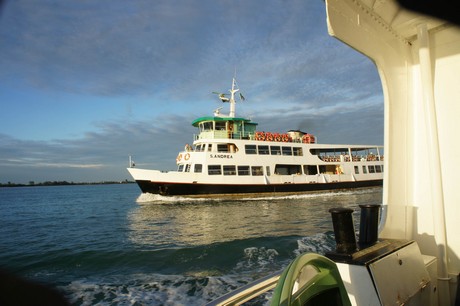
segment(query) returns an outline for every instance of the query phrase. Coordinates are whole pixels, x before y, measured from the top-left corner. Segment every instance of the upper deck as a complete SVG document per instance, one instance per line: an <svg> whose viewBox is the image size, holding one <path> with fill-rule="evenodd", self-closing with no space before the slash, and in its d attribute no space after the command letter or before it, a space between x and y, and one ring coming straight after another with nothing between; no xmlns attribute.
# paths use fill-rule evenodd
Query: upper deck
<svg viewBox="0 0 460 306"><path fill-rule="evenodd" d="M201 117L192 122L192 125L199 128L199 134L195 136L194 140L205 139L254 139L257 123L253 123L250 119L231 117L221 117L215 116L213 117Z"/></svg>

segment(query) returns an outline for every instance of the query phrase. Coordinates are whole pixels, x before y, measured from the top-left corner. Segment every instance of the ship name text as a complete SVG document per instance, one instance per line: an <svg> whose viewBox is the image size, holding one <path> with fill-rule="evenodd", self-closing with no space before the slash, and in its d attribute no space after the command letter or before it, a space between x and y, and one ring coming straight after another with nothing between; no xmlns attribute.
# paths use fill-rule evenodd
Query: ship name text
<svg viewBox="0 0 460 306"><path fill-rule="evenodd" d="M229 159L233 159L233 156L229 154L210 154L210 158L218 158Z"/></svg>

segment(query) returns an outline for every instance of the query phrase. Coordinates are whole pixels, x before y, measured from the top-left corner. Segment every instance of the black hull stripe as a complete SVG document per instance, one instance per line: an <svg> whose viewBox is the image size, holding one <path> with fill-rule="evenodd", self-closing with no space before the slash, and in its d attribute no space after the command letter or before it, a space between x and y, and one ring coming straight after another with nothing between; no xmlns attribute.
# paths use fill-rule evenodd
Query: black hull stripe
<svg viewBox="0 0 460 306"><path fill-rule="evenodd" d="M143 193L148 193L166 195L208 195L231 194L267 193L290 193L316 191L357 188L377 186L382 186L384 180L373 180L349 182L314 183L298 184L289 183L285 184L271 184L237 185L221 184L165 183L161 183L144 180L136 180Z"/></svg>

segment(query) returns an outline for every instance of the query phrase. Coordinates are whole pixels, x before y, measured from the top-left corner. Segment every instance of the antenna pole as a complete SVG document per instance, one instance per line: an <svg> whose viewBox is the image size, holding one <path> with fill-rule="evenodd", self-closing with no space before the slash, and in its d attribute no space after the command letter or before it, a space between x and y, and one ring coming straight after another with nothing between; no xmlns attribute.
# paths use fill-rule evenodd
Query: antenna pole
<svg viewBox="0 0 460 306"><path fill-rule="evenodd" d="M230 112L229 117L235 117L235 104L236 106L235 100L235 96L234 94L240 90L236 88L236 82L235 78L233 78L232 85L232 87L230 91L231 95L230 98Z"/></svg>

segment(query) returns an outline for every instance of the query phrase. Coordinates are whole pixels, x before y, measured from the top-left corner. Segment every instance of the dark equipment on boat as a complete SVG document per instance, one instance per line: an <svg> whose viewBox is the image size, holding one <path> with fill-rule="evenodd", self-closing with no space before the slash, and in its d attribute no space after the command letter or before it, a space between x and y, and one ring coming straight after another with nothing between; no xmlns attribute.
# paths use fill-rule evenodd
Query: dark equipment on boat
<svg viewBox="0 0 460 306"><path fill-rule="evenodd" d="M359 244L360 249L370 246L374 244L378 241L378 236L379 214L381 205L373 204L368 204L366 205L358 205L361 209L360 221Z"/></svg>
<svg viewBox="0 0 460 306"><path fill-rule="evenodd" d="M356 251L357 249L355 233L352 215L354 209L346 208L333 208L328 211L331 213L336 243L336 252L339 254L350 254Z"/></svg>

